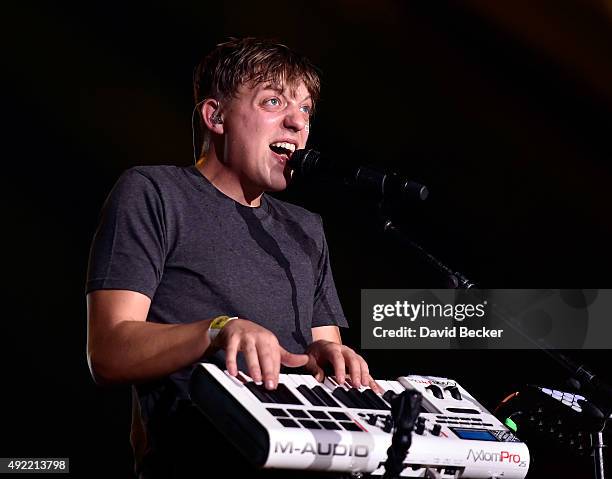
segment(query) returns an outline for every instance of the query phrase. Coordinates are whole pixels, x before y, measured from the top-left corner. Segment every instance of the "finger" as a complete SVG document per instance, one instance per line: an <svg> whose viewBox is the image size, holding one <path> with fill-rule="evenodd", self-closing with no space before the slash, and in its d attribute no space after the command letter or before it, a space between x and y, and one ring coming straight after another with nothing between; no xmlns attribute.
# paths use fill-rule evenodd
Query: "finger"
<svg viewBox="0 0 612 479"><path fill-rule="evenodd" d="M280 358L280 350L278 346L277 347L273 349L272 354L273 363L274 367L274 375L276 383L275 382L275 387L277 387L280 380L279 376L280 376L281 363Z"/></svg>
<svg viewBox="0 0 612 479"><path fill-rule="evenodd" d="M230 339L225 349L226 361L226 368L228 372L231 376L237 376L238 371L237 364L237 358L236 360L238 350L239 340L237 339Z"/></svg>
<svg viewBox="0 0 612 479"><path fill-rule="evenodd" d="M358 354L359 361L360 359L361 371L361 381L362 385L366 386L368 385L371 378L369 371L369 368L364 358L359 355Z"/></svg>
<svg viewBox="0 0 612 479"><path fill-rule="evenodd" d="M361 387L361 364L358 355L354 353L346 355L348 356L347 360L350 377L354 387L358 388Z"/></svg>
<svg viewBox="0 0 612 479"><path fill-rule="evenodd" d="M370 378L367 384L369 384L370 388L375 392L381 394L385 393L384 392L383 388L370 376Z"/></svg>
<svg viewBox="0 0 612 479"><path fill-rule="evenodd" d="M249 343L244 344L242 349L246 362L249 375L255 382L262 382L261 368L259 362L257 351L255 344L251 341L247 342Z"/></svg>
<svg viewBox="0 0 612 479"><path fill-rule="evenodd" d="M344 358L341 352L338 350L330 356L330 361L333 367L336 379L340 384L344 384L346 375L346 366Z"/></svg>
<svg viewBox="0 0 612 479"><path fill-rule="evenodd" d="M257 349L259 362L261 369L263 381L266 389L272 390L276 388L278 380L278 374L276 366L274 364L274 359L272 350L269 346L259 345Z"/></svg>
<svg viewBox="0 0 612 479"><path fill-rule="evenodd" d="M319 382L323 382L325 378L325 374L323 369L318 365L316 360L314 356L309 356L309 362L305 365L305 369Z"/></svg>
<svg viewBox="0 0 612 479"><path fill-rule="evenodd" d="M284 348L280 347L280 360L283 365L290 367L298 367L305 366L309 362L310 358L307 354L297 354L291 353L287 351Z"/></svg>

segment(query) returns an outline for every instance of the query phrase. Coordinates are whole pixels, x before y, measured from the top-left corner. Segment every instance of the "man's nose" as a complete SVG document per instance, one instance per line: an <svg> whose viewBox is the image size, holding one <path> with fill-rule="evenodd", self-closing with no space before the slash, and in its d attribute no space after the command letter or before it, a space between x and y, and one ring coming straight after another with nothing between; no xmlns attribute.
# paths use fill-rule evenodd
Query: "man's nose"
<svg viewBox="0 0 612 479"><path fill-rule="evenodd" d="M288 108L283 122L285 127L292 130L296 132L302 131L305 127L308 122L308 119L306 114L300 110L298 106L294 106Z"/></svg>

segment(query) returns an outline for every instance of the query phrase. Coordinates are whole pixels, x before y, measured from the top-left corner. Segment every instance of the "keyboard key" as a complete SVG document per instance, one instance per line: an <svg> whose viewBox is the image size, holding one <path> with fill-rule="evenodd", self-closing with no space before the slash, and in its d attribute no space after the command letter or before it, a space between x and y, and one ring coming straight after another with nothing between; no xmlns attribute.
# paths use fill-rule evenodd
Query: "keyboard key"
<svg viewBox="0 0 612 479"><path fill-rule="evenodd" d="M347 407L352 408L361 408L352 398L347 392L347 391L340 387L336 387L332 393L332 396L343 404Z"/></svg>
<svg viewBox="0 0 612 479"><path fill-rule="evenodd" d="M296 388L312 405L319 406L323 406L327 405L306 385L301 385Z"/></svg>
<svg viewBox="0 0 612 479"><path fill-rule="evenodd" d="M244 384L261 402L268 403L278 403L268 392L262 385L258 385L254 382L248 382Z"/></svg>
<svg viewBox="0 0 612 479"><path fill-rule="evenodd" d="M302 405L302 402L289 390L285 384L279 383L276 390L271 391L271 395L277 399L279 403L283 404L287 404Z"/></svg>
<svg viewBox="0 0 612 479"><path fill-rule="evenodd" d="M322 386L318 385L310 389L328 406L333 407L340 407L341 405L336 401L332 397Z"/></svg>
<svg viewBox="0 0 612 479"><path fill-rule="evenodd" d="M366 389L363 393L364 399L368 401L372 405L370 409L385 410L390 410L390 408L375 392L370 389Z"/></svg>
<svg viewBox="0 0 612 479"><path fill-rule="evenodd" d="M363 409L369 409L371 408L369 403L364 399L361 392L357 389L353 388L349 388L347 392L347 393L351 398L357 406L358 408Z"/></svg>

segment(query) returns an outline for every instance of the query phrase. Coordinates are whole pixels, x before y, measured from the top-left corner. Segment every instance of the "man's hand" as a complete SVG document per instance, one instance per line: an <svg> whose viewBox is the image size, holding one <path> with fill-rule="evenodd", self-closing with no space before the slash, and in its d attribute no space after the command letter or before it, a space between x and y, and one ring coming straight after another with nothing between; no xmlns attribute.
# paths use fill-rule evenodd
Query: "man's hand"
<svg viewBox="0 0 612 479"><path fill-rule="evenodd" d="M263 381L266 388L270 390L277 388L281 364L290 367L298 367L306 365L309 360L309 356L305 354L293 354L281 347L275 335L267 329L251 321L243 319L234 319L226 324L211 344L209 353L222 348L226 354L226 369L230 375L236 376L238 372L237 363L237 354L240 350L244 355L250 377L257 382Z"/></svg>
<svg viewBox="0 0 612 479"><path fill-rule="evenodd" d="M324 377L323 367L327 364L331 364L334 370L334 374L339 383L343 384L346 378L346 373L347 367L353 387L359 388L362 385L369 387L376 392L382 392L381 388L379 387L370 375L368 366L364 358L349 347L335 342L324 340L319 340L312 343L306 351L310 358L306 367L318 381L323 381Z"/></svg>

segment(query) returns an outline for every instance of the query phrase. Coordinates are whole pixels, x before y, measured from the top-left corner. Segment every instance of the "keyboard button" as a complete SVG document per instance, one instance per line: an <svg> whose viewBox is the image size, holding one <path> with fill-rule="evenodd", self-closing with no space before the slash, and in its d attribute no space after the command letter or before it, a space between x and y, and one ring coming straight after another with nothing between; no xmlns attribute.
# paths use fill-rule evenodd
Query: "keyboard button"
<svg viewBox="0 0 612 479"><path fill-rule="evenodd" d="M309 418L309 416L306 412L302 410L288 409L289 414L291 414L291 416L298 418Z"/></svg>
<svg viewBox="0 0 612 479"><path fill-rule="evenodd" d="M300 427L294 420L290 419L281 418L277 418L278 421L285 427L295 428L299 428Z"/></svg>
<svg viewBox="0 0 612 479"><path fill-rule="evenodd" d="M273 416L278 417L288 417L288 415L283 409L275 408L267 408L267 411L271 413Z"/></svg>
<svg viewBox="0 0 612 479"><path fill-rule="evenodd" d="M319 423L324 429L329 430L341 430L341 427L336 423L332 421L319 421Z"/></svg>
<svg viewBox="0 0 612 479"><path fill-rule="evenodd" d="M334 419L339 420L351 420L351 418L346 414L342 412L332 411L329 412L329 413Z"/></svg>
<svg viewBox="0 0 612 479"><path fill-rule="evenodd" d="M308 429L321 429L321 427L317 422L312 420L301 419L297 421L304 427Z"/></svg>
<svg viewBox="0 0 612 479"><path fill-rule="evenodd" d="M324 411L312 410L308 410L308 412L310 415L316 419L331 419L329 415Z"/></svg>
<svg viewBox="0 0 612 479"><path fill-rule="evenodd" d="M340 422L340 425L345 429L349 431L362 431L362 429L353 422Z"/></svg>

